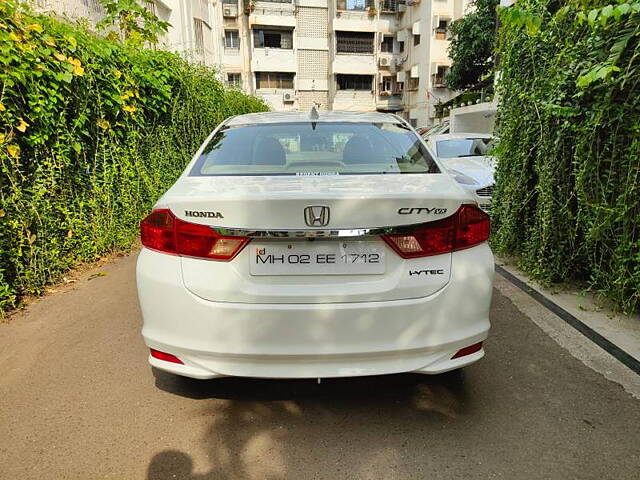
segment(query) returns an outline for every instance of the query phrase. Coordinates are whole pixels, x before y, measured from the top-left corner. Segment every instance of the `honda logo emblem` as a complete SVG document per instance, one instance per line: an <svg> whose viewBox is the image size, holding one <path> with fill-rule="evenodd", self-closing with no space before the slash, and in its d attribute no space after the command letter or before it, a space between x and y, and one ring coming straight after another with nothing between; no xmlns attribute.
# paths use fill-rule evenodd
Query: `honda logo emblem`
<svg viewBox="0 0 640 480"><path fill-rule="evenodd" d="M324 226L328 225L330 217L330 210L328 206L322 206L317 205L313 206L309 206L304 209L304 216L305 222L308 226L313 227L320 226Z"/></svg>

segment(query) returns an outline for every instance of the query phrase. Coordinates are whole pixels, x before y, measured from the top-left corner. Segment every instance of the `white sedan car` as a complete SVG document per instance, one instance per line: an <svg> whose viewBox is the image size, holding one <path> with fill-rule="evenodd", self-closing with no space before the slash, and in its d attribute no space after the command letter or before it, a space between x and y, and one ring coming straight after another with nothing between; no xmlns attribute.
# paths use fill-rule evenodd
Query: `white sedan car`
<svg viewBox="0 0 640 480"><path fill-rule="evenodd" d="M407 122L392 114L322 113L262 113L228 118L207 138L182 175L141 223L142 250L137 263L137 284L144 321L142 334L151 351L149 361L154 367L183 376L204 379L226 376L277 378L325 378L413 372L434 374L459 368L479 360L484 354L482 343L488 335L493 276L493 255L488 245L489 219L468 193L445 172Z"/></svg>
<svg viewBox="0 0 640 480"><path fill-rule="evenodd" d="M455 133L429 136L425 140L439 160L461 185L470 191L481 208L486 211L490 211L493 190L494 186L495 158L489 155L490 151L493 146L494 139L491 135L478 133Z"/></svg>

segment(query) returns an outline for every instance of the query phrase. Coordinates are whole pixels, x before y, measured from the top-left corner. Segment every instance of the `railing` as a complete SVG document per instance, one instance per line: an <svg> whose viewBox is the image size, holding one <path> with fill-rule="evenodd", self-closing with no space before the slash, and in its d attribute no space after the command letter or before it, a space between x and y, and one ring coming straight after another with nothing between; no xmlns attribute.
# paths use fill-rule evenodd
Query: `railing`
<svg viewBox="0 0 640 480"><path fill-rule="evenodd" d="M397 0L382 0L380 3L380 7L382 12L389 12L393 13L398 11L398 7L399 1Z"/></svg>
<svg viewBox="0 0 640 480"><path fill-rule="evenodd" d="M340 36L337 36L337 53L344 53L367 54L373 54L374 50L374 42L373 38L359 38Z"/></svg>
<svg viewBox="0 0 640 480"><path fill-rule="evenodd" d="M438 88L442 88L446 87L446 83L445 76L440 76L434 75L433 74L432 79L433 86Z"/></svg>
<svg viewBox="0 0 640 480"><path fill-rule="evenodd" d="M337 10L350 11L357 11L366 12L367 10L375 8L375 0L337 0Z"/></svg>
<svg viewBox="0 0 640 480"><path fill-rule="evenodd" d="M277 8L269 7L262 7L258 8L254 8L250 11L252 15L262 15L283 16L290 16L294 15L294 10L292 9Z"/></svg>

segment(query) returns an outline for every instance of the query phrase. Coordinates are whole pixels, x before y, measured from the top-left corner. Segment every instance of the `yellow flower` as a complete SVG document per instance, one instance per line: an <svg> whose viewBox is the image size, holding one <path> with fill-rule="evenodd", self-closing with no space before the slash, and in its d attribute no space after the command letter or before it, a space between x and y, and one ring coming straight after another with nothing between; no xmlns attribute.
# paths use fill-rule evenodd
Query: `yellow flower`
<svg viewBox="0 0 640 480"><path fill-rule="evenodd" d="M81 66L81 61L78 59L76 58L70 57L66 60L68 60L68 62L75 66Z"/></svg>
<svg viewBox="0 0 640 480"><path fill-rule="evenodd" d="M136 111L137 110L135 106L131 105L125 105L123 108L123 110L129 113L132 113Z"/></svg>
<svg viewBox="0 0 640 480"><path fill-rule="evenodd" d="M54 56L54 57L60 61L66 61L67 59L67 57L63 54L59 53L55 53Z"/></svg>
<svg viewBox="0 0 640 480"><path fill-rule="evenodd" d="M97 126L104 130L108 129L110 125L108 121L105 119L98 119L96 122Z"/></svg>
<svg viewBox="0 0 640 480"><path fill-rule="evenodd" d="M35 23L27 26L27 29L33 31L35 31L39 33L42 33L43 29L41 25L36 23Z"/></svg>
<svg viewBox="0 0 640 480"><path fill-rule="evenodd" d="M0 112L3 111L7 110L6 109L6 108L1 102L0 105Z"/></svg>
<svg viewBox="0 0 640 480"><path fill-rule="evenodd" d="M24 133L29 125L24 119L20 118L20 122L16 129Z"/></svg>
<svg viewBox="0 0 640 480"><path fill-rule="evenodd" d="M10 32L9 34L9 38L16 42L22 41L21 40L20 36L16 35L14 32Z"/></svg>
<svg viewBox="0 0 640 480"><path fill-rule="evenodd" d="M84 68L80 66L76 65L74 65L73 70L74 74L78 76L83 76L84 72Z"/></svg>
<svg viewBox="0 0 640 480"><path fill-rule="evenodd" d="M122 74L119 70L116 70L115 72L114 70L114 74L116 78L120 78L122 75Z"/></svg>
<svg viewBox="0 0 640 480"><path fill-rule="evenodd" d="M11 156L14 158L18 158L20 153L20 149L19 146L15 145L9 145L8 147L7 145L7 150L10 156Z"/></svg>
<svg viewBox="0 0 640 480"><path fill-rule="evenodd" d="M6 136L4 133L0 133L0 143L4 143Z"/></svg>

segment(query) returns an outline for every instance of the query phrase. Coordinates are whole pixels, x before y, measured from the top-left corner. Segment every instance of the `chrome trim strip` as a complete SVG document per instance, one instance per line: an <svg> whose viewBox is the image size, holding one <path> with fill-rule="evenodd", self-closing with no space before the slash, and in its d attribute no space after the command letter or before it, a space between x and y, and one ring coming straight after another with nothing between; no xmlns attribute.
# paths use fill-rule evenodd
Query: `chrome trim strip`
<svg viewBox="0 0 640 480"><path fill-rule="evenodd" d="M327 230L252 230L239 228L221 227L212 226L211 228L220 235L227 236L241 236L253 238L269 238L276 239L299 238L357 238L378 236L386 234L390 234L407 233L422 224L412 224L399 226L368 228Z"/></svg>

